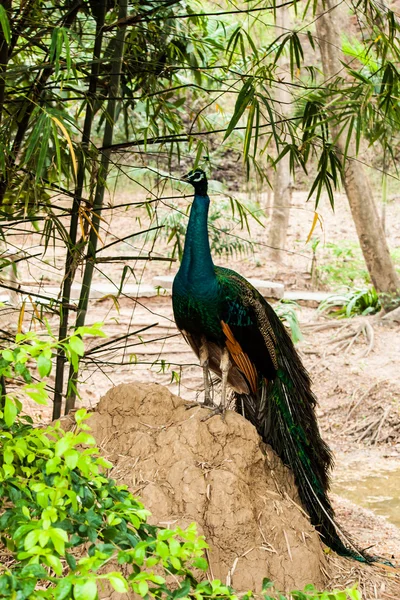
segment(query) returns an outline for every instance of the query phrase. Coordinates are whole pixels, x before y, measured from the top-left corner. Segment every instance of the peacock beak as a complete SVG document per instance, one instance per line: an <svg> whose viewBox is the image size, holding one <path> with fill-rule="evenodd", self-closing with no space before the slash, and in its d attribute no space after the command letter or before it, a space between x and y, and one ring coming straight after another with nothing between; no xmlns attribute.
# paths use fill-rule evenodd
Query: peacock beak
<svg viewBox="0 0 400 600"><path fill-rule="evenodd" d="M181 177L181 181L188 182L190 181L189 177L190 177L191 172L190 172L186 174Z"/></svg>

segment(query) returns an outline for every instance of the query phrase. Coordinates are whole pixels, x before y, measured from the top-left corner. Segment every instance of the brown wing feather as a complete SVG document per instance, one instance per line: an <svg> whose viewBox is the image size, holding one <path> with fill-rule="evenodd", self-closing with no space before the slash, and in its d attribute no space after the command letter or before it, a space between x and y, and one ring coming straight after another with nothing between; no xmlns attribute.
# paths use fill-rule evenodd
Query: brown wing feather
<svg viewBox="0 0 400 600"><path fill-rule="evenodd" d="M243 374L244 373L244 369L234 364L229 371L228 382L232 389L238 393L242 393L246 394L250 393L249 386ZM222 376L220 366L222 351L215 343L207 342L207 347L209 362L209 367L220 379ZM184 330L180 330L182 336L198 357L200 356L200 352L201 340L199 336L193 335Z"/></svg>
<svg viewBox="0 0 400 600"><path fill-rule="evenodd" d="M235 364L245 376L248 381L253 393L257 393L258 381L258 374L255 366L251 361L246 353L244 353L241 346L234 336L229 326L223 321L221 321L222 329L226 337L226 345L232 359Z"/></svg>

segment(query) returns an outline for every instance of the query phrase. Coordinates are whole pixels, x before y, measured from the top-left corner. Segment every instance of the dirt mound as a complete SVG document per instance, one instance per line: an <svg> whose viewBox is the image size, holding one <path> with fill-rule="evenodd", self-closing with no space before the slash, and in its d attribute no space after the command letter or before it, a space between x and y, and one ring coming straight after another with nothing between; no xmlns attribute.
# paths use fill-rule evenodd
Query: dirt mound
<svg viewBox="0 0 400 600"><path fill-rule="evenodd" d="M262 444L253 426L238 414L228 411L224 421L219 415L202 422L208 411L195 404L187 411L187 403L158 384L122 384L110 390L101 400L89 423L99 446L115 466L111 474L118 482L127 484L132 492L140 496L152 514L152 523L186 526L195 520L210 546L208 553L211 576L231 583L237 591L260 590L263 577L269 577L282 590L298 589L310 582L322 588L324 581L322 570L326 560L319 538L301 508L292 475L270 448Z"/></svg>

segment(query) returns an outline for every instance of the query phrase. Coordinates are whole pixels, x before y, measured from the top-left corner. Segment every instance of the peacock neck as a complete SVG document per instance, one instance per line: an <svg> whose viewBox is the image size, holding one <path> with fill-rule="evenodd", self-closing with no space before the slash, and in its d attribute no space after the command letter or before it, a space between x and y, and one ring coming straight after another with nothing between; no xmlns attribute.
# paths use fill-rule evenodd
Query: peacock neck
<svg viewBox="0 0 400 600"><path fill-rule="evenodd" d="M194 201L191 208L190 216L186 235L183 256L180 271L180 276L182 276L189 282L196 287L206 285L215 279L214 267L211 255L208 234L208 213L210 200L207 194L203 195L195 194Z"/></svg>

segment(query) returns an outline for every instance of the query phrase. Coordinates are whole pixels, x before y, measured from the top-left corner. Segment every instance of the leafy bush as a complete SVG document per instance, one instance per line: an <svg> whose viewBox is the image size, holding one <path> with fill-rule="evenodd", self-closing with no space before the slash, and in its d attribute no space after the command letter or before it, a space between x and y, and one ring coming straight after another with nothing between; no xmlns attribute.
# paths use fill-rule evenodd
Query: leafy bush
<svg viewBox="0 0 400 600"><path fill-rule="evenodd" d="M339 318L349 318L358 315L365 316L369 314L374 314L382 309L380 298L374 287L368 289L360 289L351 290L346 294L338 294L330 296L319 305L319 310L323 312L327 312Z"/></svg>
<svg viewBox="0 0 400 600"><path fill-rule="evenodd" d="M14 591L19 600L27 598L73 598L77 600L91 600L97 598L97 586L106 580L120 593L130 590L145 597L150 588L153 596L171 595L166 586L166 573L169 572L182 579L182 589L188 591L192 584L190 569L207 569L202 553L205 543L197 534L194 524L186 529L165 530L147 525L146 520L148 513L140 502L130 494L124 486L119 486L103 472L112 465L101 457L84 421L88 416L82 408L75 413L76 431L65 432L58 422L43 429L35 428L28 417L17 418L10 428L2 420L0 471L0 507L2 511L0 530L2 541L9 553L10 561L0 578L0 596L11 597ZM111 561L123 565L132 565L132 573L126 578L118 571L99 574L99 569ZM165 576L155 575L153 568L162 565ZM214 597L221 593L216 585Z"/></svg>
<svg viewBox="0 0 400 600"><path fill-rule="evenodd" d="M327 248L330 256L324 264L319 264L318 269L318 277L321 282L330 286L342 287L350 286L357 282L364 284L370 284L370 277L361 254L361 251L358 245L351 242L345 242L340 244L328 243Z"/></svg>

